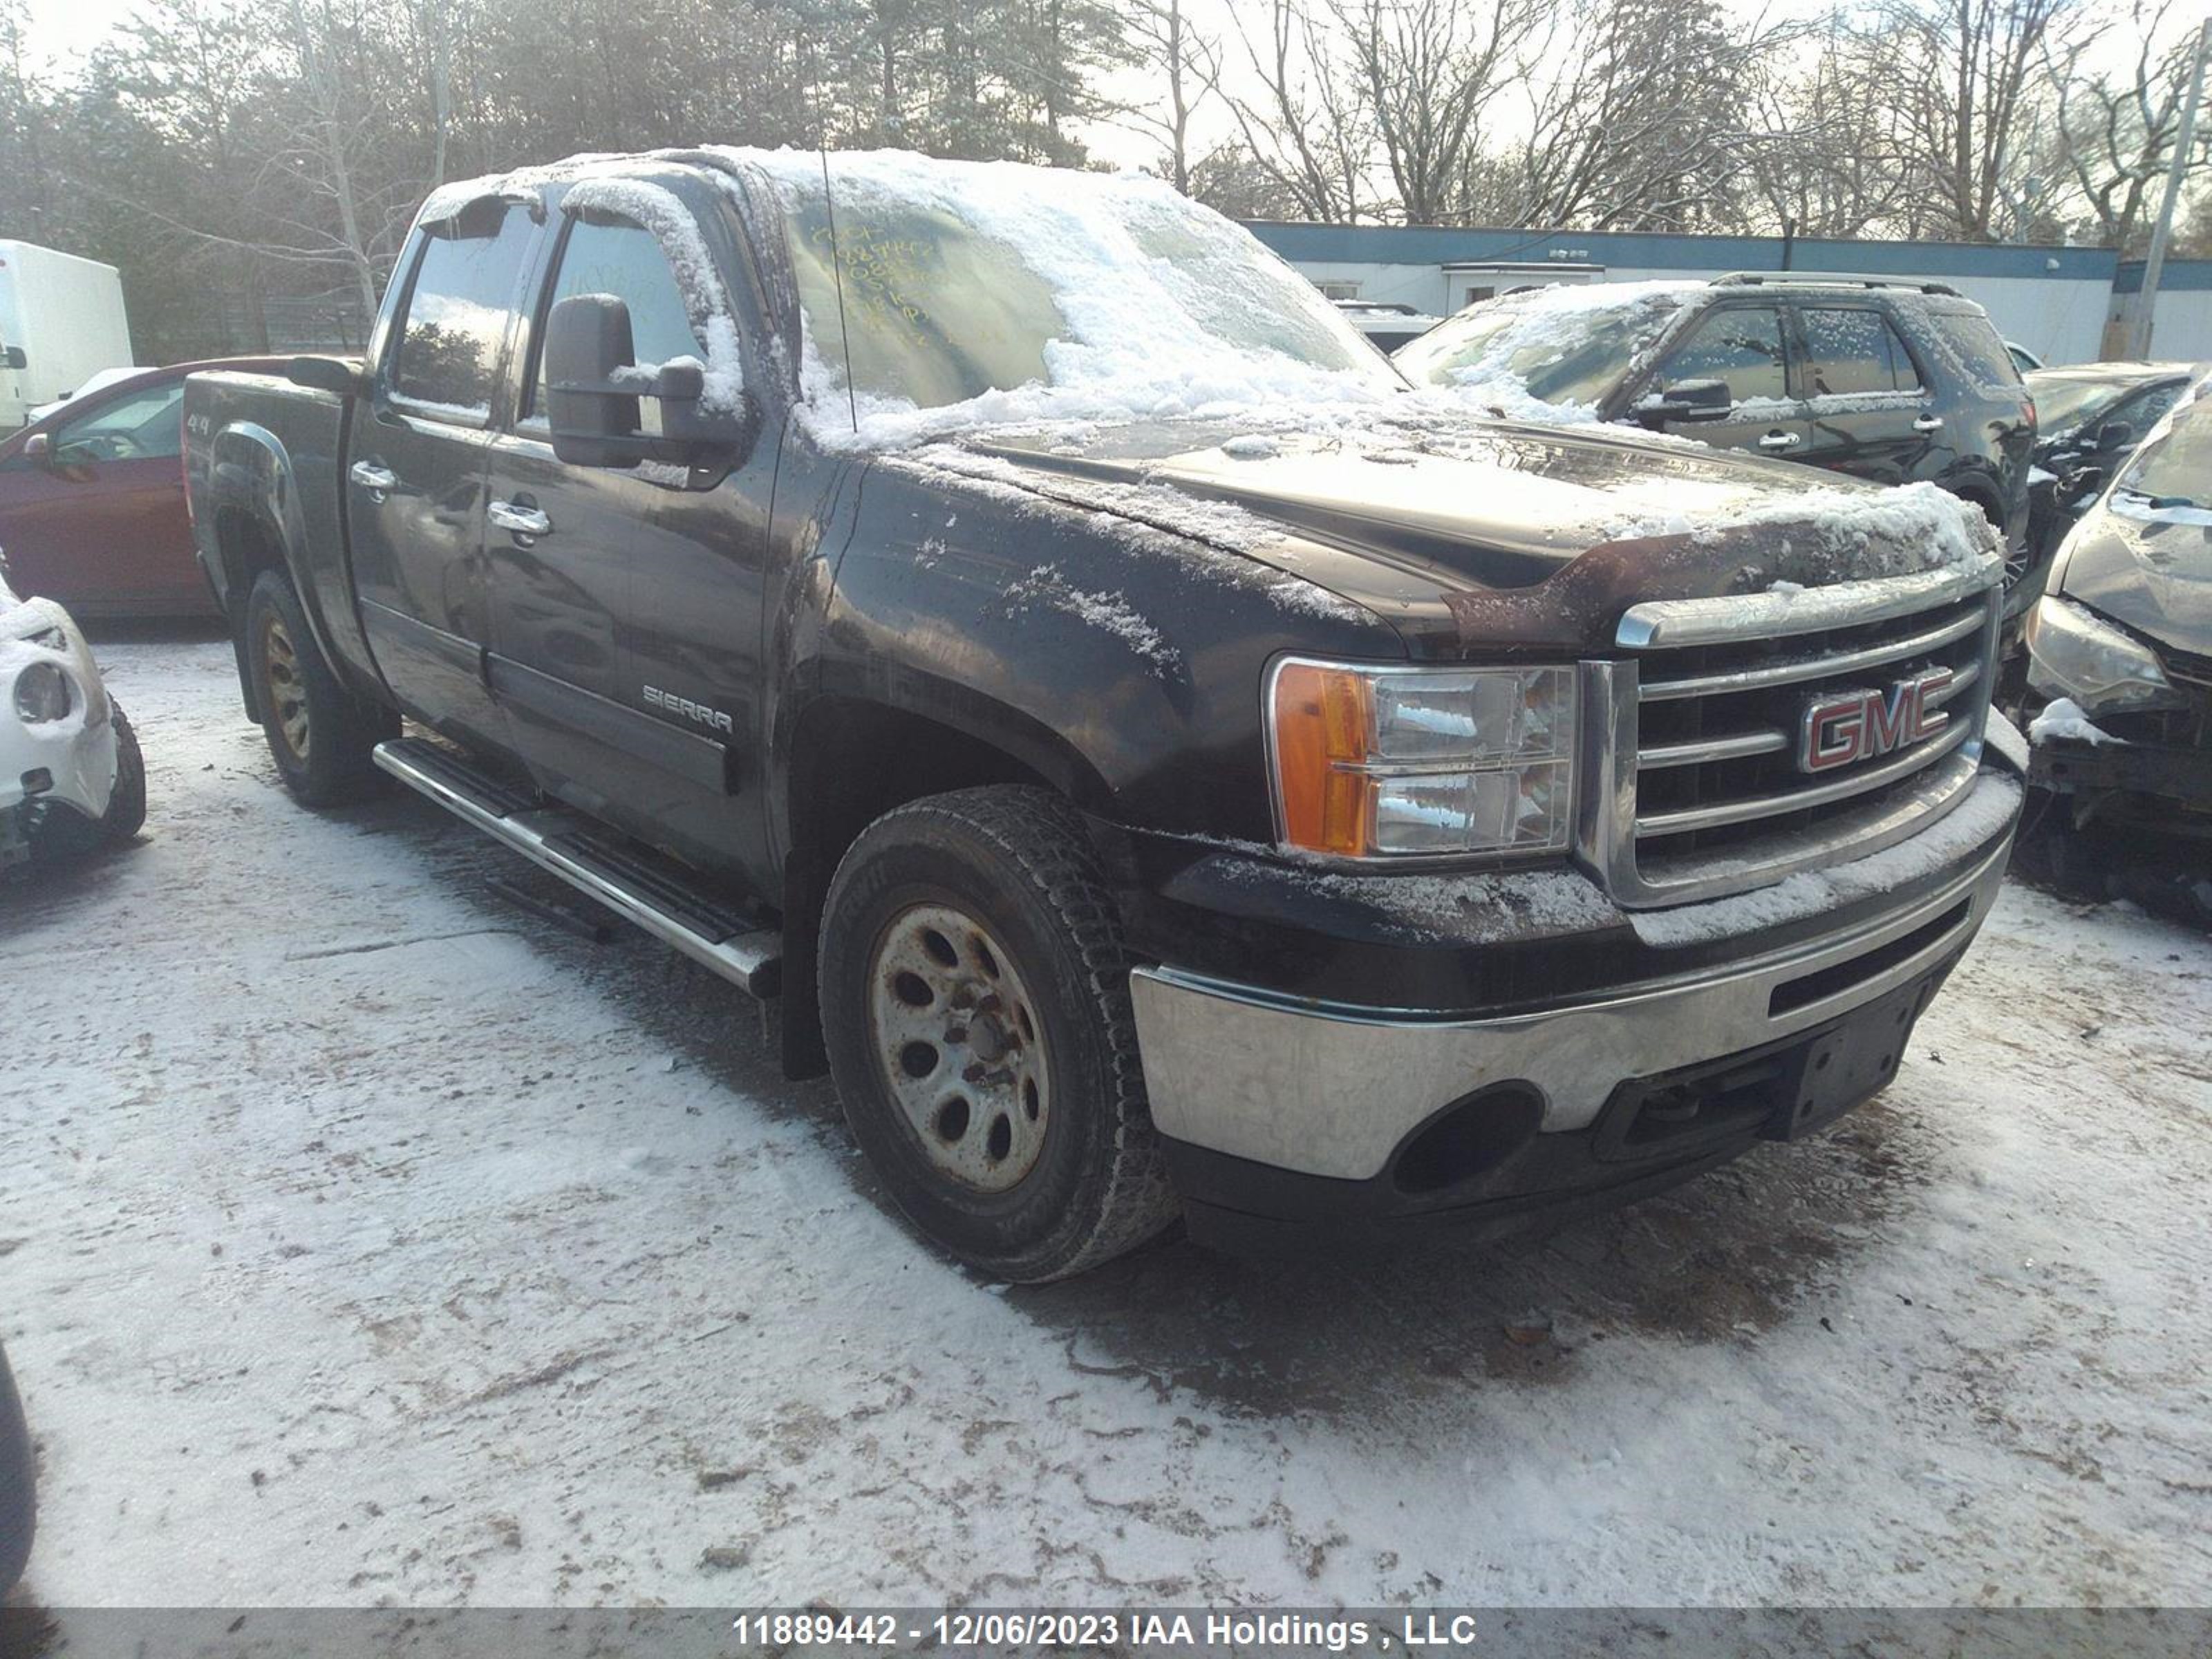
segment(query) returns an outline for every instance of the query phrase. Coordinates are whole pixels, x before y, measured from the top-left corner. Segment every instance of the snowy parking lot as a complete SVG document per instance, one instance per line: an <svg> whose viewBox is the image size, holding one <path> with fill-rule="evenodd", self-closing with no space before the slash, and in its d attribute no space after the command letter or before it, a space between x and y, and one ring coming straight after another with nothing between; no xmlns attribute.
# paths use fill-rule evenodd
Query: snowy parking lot
<svg viewBox="0 0 2212 1659"><path fill-rule="evenodd" d="M2115 905L2083 909L2013 884L1885 1096L1814 1143L1768 1148L1673 1195L1542 1238L1482 1247L1446 1238L1391 1260L1238 1263L1172 1241L1072 1284L998 1293L909 1238L855 1158L828 1085L784 1083L751 1005L639 933L594 945L486 890L495 874L553 897L566 891L413 796L319 817L292 805L240 708L226 644L138 639L100 653L144 741L152 798L146 834L125 854L0 893L11 1073L0 1102L0 1331L41 1444L42 1528L22 1597L42 1605L967 1602L2202 1604L2212 1599L2212 1301L2204 1286L2212 1143L2212 940Z"/></svg>

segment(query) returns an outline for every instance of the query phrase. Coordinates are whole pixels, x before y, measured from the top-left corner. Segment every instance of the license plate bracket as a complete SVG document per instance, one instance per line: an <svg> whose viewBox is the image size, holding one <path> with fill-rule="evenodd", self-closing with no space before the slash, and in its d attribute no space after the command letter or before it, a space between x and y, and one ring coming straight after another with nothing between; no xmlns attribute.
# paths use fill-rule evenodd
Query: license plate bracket
<svg viewBox="0 0 2212 1659"><path fill-rule="evenodd" d="M1795 1087L1784 1092L1761 1133L1768 1139L1791 1140L1819 1131L1887 1085L1896 1074L1917 1021L1943 981L1944 971L1937 969L1854 1012L1820 1033L1799 1052Z"/></svg>

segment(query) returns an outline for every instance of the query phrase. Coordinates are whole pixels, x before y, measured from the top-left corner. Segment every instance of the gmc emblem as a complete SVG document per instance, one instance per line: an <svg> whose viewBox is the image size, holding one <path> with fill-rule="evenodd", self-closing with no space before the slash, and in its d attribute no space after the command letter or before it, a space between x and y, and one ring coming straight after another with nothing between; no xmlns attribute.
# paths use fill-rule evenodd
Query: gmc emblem
<svg viewBox="0 0 2212 1659"><path fill-rule="evenodd" d="M1941 667L1909 680L1896 683L1887 690L1854 690L1826 696L1808 703L1802 720L1796 764L1806 773L1817 774L1884 755L1943 730L1949 719L1948 711L1929 707L1929 699L1943 691L1953 680L1953 671Z"/></svg>

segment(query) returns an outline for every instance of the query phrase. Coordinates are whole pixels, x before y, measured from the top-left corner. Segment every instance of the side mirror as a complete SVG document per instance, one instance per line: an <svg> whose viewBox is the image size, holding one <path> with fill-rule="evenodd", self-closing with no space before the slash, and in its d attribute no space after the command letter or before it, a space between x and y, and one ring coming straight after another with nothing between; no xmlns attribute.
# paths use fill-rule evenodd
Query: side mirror
<svg viewBox="0 0 2212 1659"><path fill-rule="evenodd" d="M703 409L704 370L698 363L680 359L664 365L638 366L626 302L610 294L576 295L556 303L548 319L541 359L545 411L556 457L567 465L620 468L647 460L688 466L729 459L750 446L755 416L750 398L740 414L726 415ZM645 398L658 403L658 433L646 431L640 405Z"/></svg>
<svg viewBox="0 0 2212 1659"><path fill-rule="evenodd" d="M331 392L344 398L358 397L365 391L365 379L361 363L352 359L305 356L293 358L288 366L287 376L295 386Z"/></svg>
<svg viewBox="0 0 2212 1659"><path fill-rule="evenodd" d="M1713 421L1725 418L1733 408L1733 399L1726 382L1717 379L1684 380L1665 386L1638 406L1637 412L1651 422Z"/></svg>
<svg viewBox="0 0 2212 1659"><path fill-rule="evenodd" d="M2137 437L2134 423L2125 421L2106 422L2098 428L2094 443L2094 449L2106 452L2132 447Z"/></svg>
<svg viewBox="0 0 2212 1659"><path fill-rule="evenodd" d="M50 469L55 465L50 434L40 432L31 434L25 441L21 453L27 460L34 465Z"/></svg>
<svg viewBox="0 0 2212 1659"><path fill-rule="evenodd" d="M628 465L644 457L636 390L619 391L613 384L623 370L634 368L635 351L628 307L621 299L609 295L577 295L558 301L550 311L542 354L542 382L555 454L564 464L588 466Z"/></svg>
<svg viewBox="0 0 2212 1659"><path fill-rule="evenodd" d="M21 346L10 345L0 349L0 368L13 371L25 369L27 362L25 351Z"/></svg>

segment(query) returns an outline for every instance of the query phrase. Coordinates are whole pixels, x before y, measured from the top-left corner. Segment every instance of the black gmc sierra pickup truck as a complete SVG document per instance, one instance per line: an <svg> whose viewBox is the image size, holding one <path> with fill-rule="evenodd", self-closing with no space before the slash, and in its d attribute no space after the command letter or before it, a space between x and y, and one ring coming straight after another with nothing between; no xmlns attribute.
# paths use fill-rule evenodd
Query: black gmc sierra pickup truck
<svg viewBox="0 0 2212 1659"><path fill-rule="evenodd" d="M1647 436L1484 422L1404 383L1311 287L1239 229L1151 180L874 156L695 150L590 159L441 188L422 210L362 360L300 359L288 378L205 373L188 386L186 466L199 557L233 625L244 695L292 792L321 806L391 774L757 995L780 998L786 1067L832 1072L860 1146L919 1230L985 1272L1025 1281L1078 1272L1170 1225L1232 1244L1558 1213L1646 1194L1770 1139L1807 1133L1880 1089L1996 895L2017 818L2024 749L1989 706L2001 558L1981 517L1924 485L1886 491Z"/></svg>

